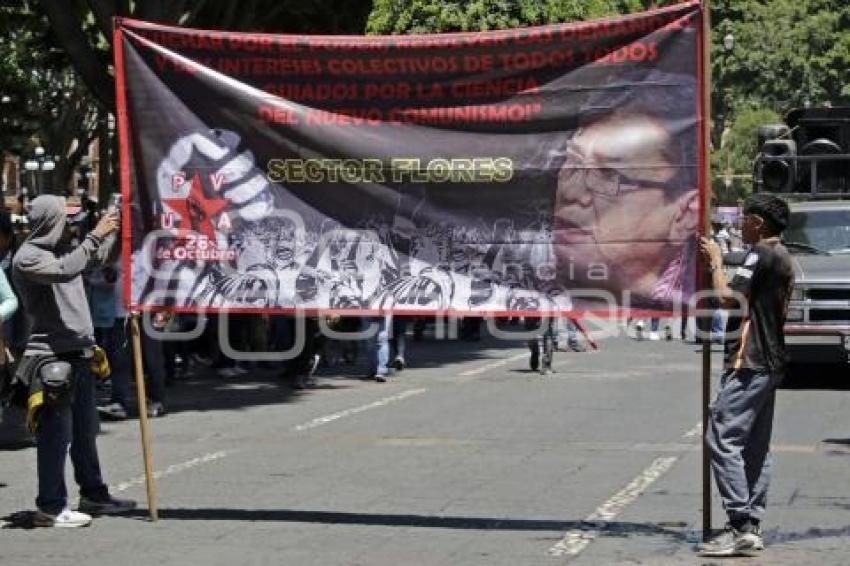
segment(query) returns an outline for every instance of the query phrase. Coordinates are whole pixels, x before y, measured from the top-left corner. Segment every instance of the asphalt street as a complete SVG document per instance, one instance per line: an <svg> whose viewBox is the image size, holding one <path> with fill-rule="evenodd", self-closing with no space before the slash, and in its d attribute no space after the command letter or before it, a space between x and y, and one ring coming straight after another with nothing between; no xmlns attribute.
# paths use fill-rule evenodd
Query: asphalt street
<svg viewBox="0 0 850 566"><path fill-rule="evenodd" d="M381 384L361 378L366 365L322 368L316 388L297 390L272 372L259 370L235 375L192 374L169 390L169 415L151 421L160 521L147 521L138 421L103 422L99 443L102 465L114 494L139 500L140 510L133 517L98 518L90 528L25 530L8 523L0 533L0 565L34 564L317 565L424 565L687 564L708 564L693 554L701 529L700 429L700 350L693 343L637 341L623 336L600 341L598 351L557 353L553 375L530 373L524 344L485 337L481 342L439 341L430 336L409 345L409 368ZM765 527L767 548L761 558L726 560L726 564L848 564L850 544L850 391L808 387L808 379L825 377L807 369L792 388L778 393L773 445L776 463ZM32 508L35 490L35 450L0 450L0 516ZM714 494L714 527L722 527L722 511ZM714 354L715 379L719 371L719 354ZM76 496L69 465L68 484Z"/></svg>

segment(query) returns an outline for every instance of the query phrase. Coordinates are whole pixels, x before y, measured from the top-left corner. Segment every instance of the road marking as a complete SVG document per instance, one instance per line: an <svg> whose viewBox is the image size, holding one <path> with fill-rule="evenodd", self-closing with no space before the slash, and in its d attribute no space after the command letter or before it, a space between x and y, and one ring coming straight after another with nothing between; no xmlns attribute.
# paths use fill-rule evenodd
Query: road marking
<svg viewBox="0 0 850 566"><path fill-rule="evenodd" d="M236 451L220 451L203 455L184 462L172 465L163 470L155 471L152 478L157 479L179 473L206 463L221 459L235 452ZM113 493L121 492L139 485L144 485L147 478L143 475L109 487L109 491Z"/></svg>
<svg viewBox="0 0 850 566"><path fill-rule="evenodd" d="M556 557L569 556L575 556L582 552L589 544L599 536L606 523L614 519L644 491L653 483L669 471L678 459L678 457L663 457L657 459L626 486L596 509L584 521L591 524L591 528L581 530L575 529L567 532L561 540L549 549L549 554Z"/></svg>
<svg viewBox="0 0 850 566"><path fill-rule="evenodd" d="M388 397L366 405L346 410L330 415L319 417L301 425L294 427L293 431L302 431L317 427L344 417L382 406L419 394L424 393L428 389L414 389L406 391L394 396ZM170 465L166 469L153 472L153 478L158 479L179 473L187 470L225 457L236 451L221 451L210 453L176 464ZM143 475L109 487L109 492L116 493L125 491L133 487L145 484L147 478Z"/></svg>
<svg viewBox="0 0 850 566"><path fill-rule="evenodd" d="M464 377L477 375L522 359L529 357L528 351L523 353L519 354L493 362L477 368L460 373L459 376Z"/></svg>
<svg viewBox="0 0 850 566"><path fill-rule="evenodd" d="M588 523L597 523L596 528L590 528L583 530L575 529L566 533L562 540L548 550L551 556L576 556L600 535L605 522L611 521L629 505L635 501L639 495L653 483L669 471L678 459L678 457L664 457L657 459L646 469L624 488L604 503L584 520ZM683 440L702 436L702 423L700 422L682 435ZM674 444L669 447L675 450L688 447ZM660 447L656 445L648 446L654 450ZM634 445L631 449L635 449L638 445Z"/></svg>
<svg viewBox="0 0 850 566"><path fill-rule="evenodd" d="M295 426L292 430L298 432L318 427L342 418L369 410L387 405L393 402L402 400L412 396L426 392L428 390L424 388L408 390L394 396L384 398L369 404L316 418L300 425Z"/></svg>
<svg viewBox="0 0 850 566"><path fill-rule="evenodd" d="M695 425L692 429L686 432L682 436L682 438L690 438L702 436L702 423L700 422Z"/></svg>

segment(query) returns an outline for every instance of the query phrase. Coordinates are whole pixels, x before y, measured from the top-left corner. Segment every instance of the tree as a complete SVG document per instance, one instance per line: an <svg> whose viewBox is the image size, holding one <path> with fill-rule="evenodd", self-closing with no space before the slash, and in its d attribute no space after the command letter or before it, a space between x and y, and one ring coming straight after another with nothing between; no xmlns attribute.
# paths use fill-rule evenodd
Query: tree
<svg viewBox="0 0 850 566"><path fill-rule="evenodd" d="M372 3L367 0L313 0L308 2L293 0L231 0L226 2L207 0L147 0L143 2L126 0L39 0L40 12L35 13L40 29L45 29L42 19L49 21L51 41L61 47L64 62L75 70L74 91L69 100L85 118L75 115L55 122L57 136L46 135L46 126L40 129L43 138L56 138L56 152L69 158L60 162L56 177L66 183L94 135L100 138L101 158L100 177L101 198L114 187L114 173L117 169L114 132L106 126L115 112L115 100L112 61L112 23L114 17L127 17L197 28L302 33L362 33ZM32 13L32 0L17 0ZM91 113L92 101L97 101L97 112ZM3 21L12 24L12 17ZM75 134L69 142L68 133ZM20 67L26 70L29 64Z"/></svg>
<svg viewBox="0 0 850 566"><path fill-rule="evenodd" d="M92 139L91 130L97 114L92 101L78 83L68 60L47 26L45 17L36 10L34 4L26 0L8 1L0 10L0 91L3 97L0 142L4 151L21 157L38 145L44 146L47 155L60 157L50 178L55 186L63 186L70 179L72 163L76 163Z"/></svg>
<svg viewBox="0 0 850 566"><path fill-rule="evenodd" d="M715 90L715 105L728 107L730 116L734 116L736 109L757 107L768 108L784 113L807 102L813 105L850 103L850 20L850 4L843 0L715 0L713 17L715 58L713 72L722 89ZM729 53L724 50L723 39L728 33L734 37L734 47ZM724 106L721 96L729 101Z"/></svg>
<svg viewBox="0 0 850 566"><path fill-rule="evenodd" d="M712 156L712 184L716 194L730 203L751 190L751 183L736 179L733 192L726 191L721 177L728 167L737 175L752 173L752 162L757 152L755 131L759 125L781 121L780 117L795 107L807 106L850 104L850 5L844 0L715 0L713 16L713 65L714 89L712 95L713 120L716 125L713 140L716 150ZM723 40L728 35L735 39L732 50L724 49Z"/></svg>
<svg viewBox="0 0 850 566"><path fill-rule="evenodd" d="M375 34L428 33L462 31L480 31L583 20L644 10L650 7L675 4L678 0L660 1L638 0L474 0L470 2L431 0L377 0L367 23L367 32Z"/></svg>
<svg viewBox="0 0 850 566"><path fill-rule="evenodd" d="M69 0L41 0L41 4L59 41L64 48L84 83L103 106L111 111L114 107L114 86L112 76L112 22L114 17L129 17L162 23L207 29L304 33L362 33L371 3L365 0L347 0L339 3L328 0L313 0L308 2L293 0L243 0L239 1L185 0L146 0L142 2L131 2L127 0L71 0L69 9Z"/></svg>
<svg viewBox="0 0 850 566"><path fill-rule="evenodd" d="M719 205L734 205L752 191L752 179L745 177L753 172L754 159L759 149L757 145L757 131L759 126L780 122L782 118L775 112L768 109L752 109L748 108L741 111L734 122L722 133L720 146L711 155L712 189Z"/></svg>

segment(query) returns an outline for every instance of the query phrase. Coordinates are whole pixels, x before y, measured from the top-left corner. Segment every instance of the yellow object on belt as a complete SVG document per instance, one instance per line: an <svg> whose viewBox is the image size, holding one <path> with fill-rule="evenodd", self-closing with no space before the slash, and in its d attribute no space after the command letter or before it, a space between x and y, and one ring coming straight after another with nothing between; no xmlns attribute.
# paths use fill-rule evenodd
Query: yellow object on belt
<svg viewBox="0 0 850 566"><path fill-rule="evenodd" d="M111 373L111 369L108 358L105 351L99 346L95 346L90 361L90 370L95 377L101 379L108 377Z"/></svg>

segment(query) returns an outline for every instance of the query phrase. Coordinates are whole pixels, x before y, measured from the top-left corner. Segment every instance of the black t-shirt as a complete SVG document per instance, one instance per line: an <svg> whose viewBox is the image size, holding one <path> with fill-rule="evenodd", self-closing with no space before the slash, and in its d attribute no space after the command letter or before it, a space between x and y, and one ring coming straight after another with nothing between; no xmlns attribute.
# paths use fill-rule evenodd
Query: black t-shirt
<svg viewBox="0 0 850 566"><path fill-rule="evenodd" d="M725 344L725 368L730 369L740 369L765 370L771 373L783 373L787 362L783 330L786 312L794 281L794 275L791 257L778 238L771 238L756 244L746 256L743 265L737 269L729 285L731 289L745 296L748 302L747 313L731 311L727 325Z"/></svg>

